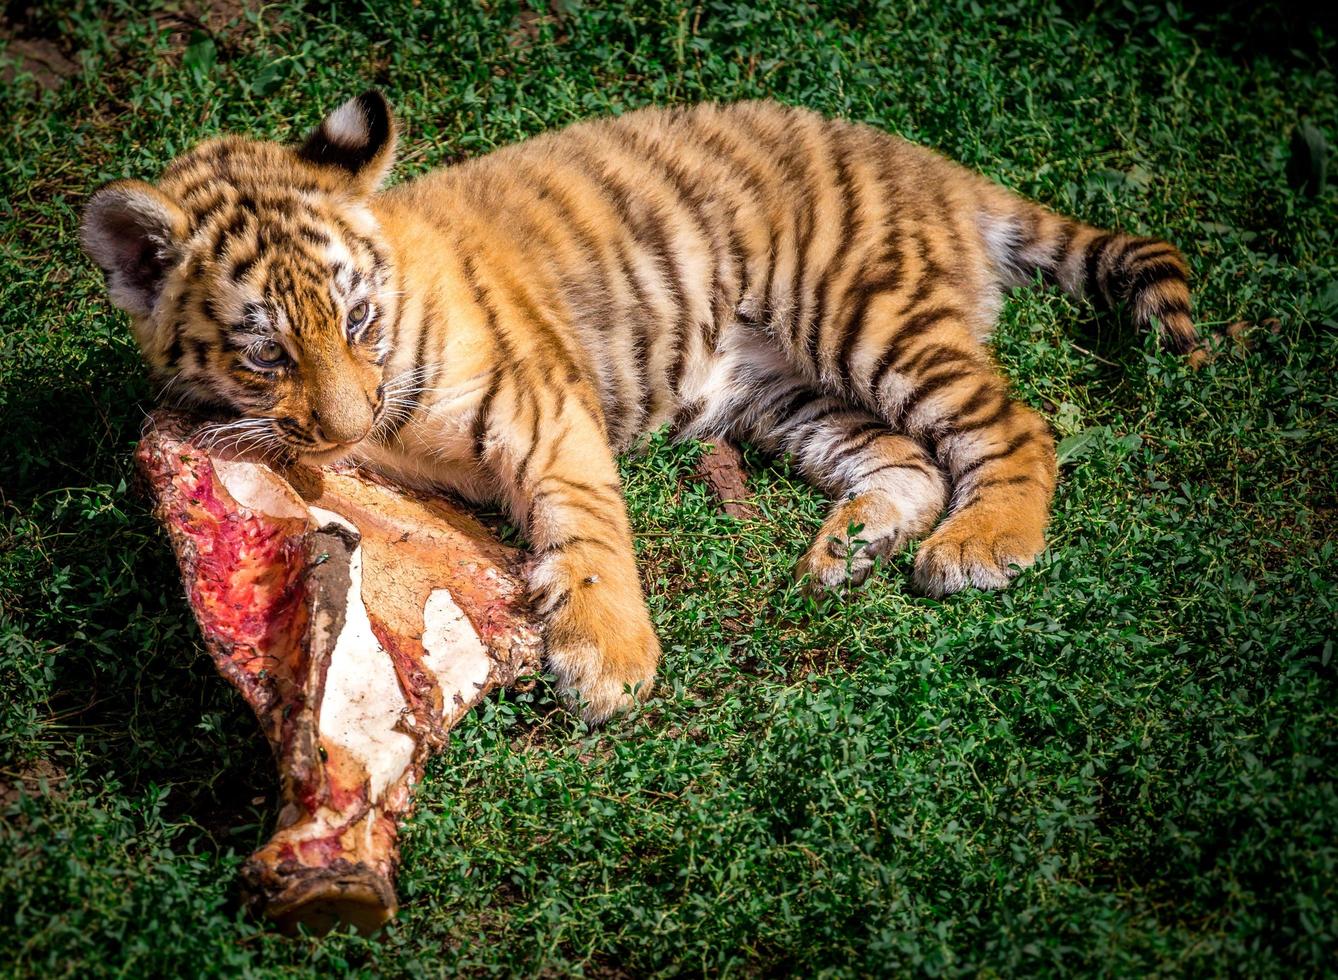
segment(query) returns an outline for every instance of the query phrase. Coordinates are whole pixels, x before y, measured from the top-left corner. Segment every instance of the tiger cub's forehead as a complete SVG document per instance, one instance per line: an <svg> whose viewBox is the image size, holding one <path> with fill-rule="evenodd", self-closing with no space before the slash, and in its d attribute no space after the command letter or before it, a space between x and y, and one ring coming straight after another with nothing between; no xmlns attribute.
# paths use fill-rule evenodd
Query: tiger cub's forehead
<svg viewBox="0 0 1338 980"><path fill-rule="evenodd" d="M211 246L219 259L239 239L252 239L261 250L270 245L300 249L304 244L331 249L331 260L361 264L376 255L377 222L366 202L354 193L349 183L331 175L331 170L306 164L289 148L276 143L227 137L200 145L172 162L161 175L158 187L182 208L190 224L193 246Z"/></svg>

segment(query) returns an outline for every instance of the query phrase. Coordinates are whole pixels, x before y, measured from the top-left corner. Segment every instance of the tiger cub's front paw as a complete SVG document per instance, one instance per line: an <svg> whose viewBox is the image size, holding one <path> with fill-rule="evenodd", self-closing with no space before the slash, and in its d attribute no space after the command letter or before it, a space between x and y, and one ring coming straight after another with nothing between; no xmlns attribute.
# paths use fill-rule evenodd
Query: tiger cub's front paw
<svg viewBox="0 0 1338 980"><path fill-rule="evenodd" d="M586 723L598 724L649 696L660 656L660 645L652 627L631 559L623 563L610 562L607 554L585 555L574 549L551 554L537 562L530 573L531 596L536 609L545 620L545 655L548 666L556 675L561 695L570 707L579 708Z"/></svg>

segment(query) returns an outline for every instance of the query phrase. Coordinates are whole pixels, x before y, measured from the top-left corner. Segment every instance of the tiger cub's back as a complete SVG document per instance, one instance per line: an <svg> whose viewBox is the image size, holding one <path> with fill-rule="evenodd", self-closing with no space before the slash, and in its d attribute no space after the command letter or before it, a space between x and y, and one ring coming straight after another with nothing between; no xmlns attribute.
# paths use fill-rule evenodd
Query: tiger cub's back
<svg viewBox="0 0 1338 980"><path fill-rule="evenodd" d="M415 208L431 210L446 196L470 246L485 240L500 253L493 263L524 271L523 298L574 330L588 355L615 445L673 418L680 410L686 370L706 376L722 332L737 324L761 329L794 366L814 381L842 390L867 391L886 325L873 322L877 312L948 310L982 340L994 325L1004 288L1040 274L1078 294L1089 289L1100 298L1139 301L1140 264L1100 249L1154 241L1113 236L1051 213L930 150L876 129L769 102L636 111L538 136L390 191ZM1178 347L1192 345L1182 261L1169 246L1151 253L1159 291L1134 312L1146 322L1156 317Z"/></svg>

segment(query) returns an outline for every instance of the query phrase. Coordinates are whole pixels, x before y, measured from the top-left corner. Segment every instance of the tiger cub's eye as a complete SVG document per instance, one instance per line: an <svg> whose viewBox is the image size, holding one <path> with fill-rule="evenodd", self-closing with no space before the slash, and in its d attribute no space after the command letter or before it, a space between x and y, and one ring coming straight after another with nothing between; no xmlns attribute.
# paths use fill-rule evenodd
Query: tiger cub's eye
<svg viewBox="0 0 1338 980"><path fill-rule="evenodd" d="M250 352L250 360L256 365L262 368L273 368L286 363L288 359L286 351L283 346L276 341L270 340L259 345Z"/></svg>
<svg viewBox="0 0 1338 980"><path fill-rule="evenodd" d="M361 301L351 308L348 314L347 324L350 332L354 331L366 321L370 312L369 304L365 301Z"/></svg>

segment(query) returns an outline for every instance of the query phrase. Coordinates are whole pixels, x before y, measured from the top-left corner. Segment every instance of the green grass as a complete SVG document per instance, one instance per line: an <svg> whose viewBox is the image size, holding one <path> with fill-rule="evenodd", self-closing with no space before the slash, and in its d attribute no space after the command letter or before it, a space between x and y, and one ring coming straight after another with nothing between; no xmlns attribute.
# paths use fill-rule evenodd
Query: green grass
<svg viewBox="0 0 1338 980"><path fill-rule="evenodd" d="M1326 973L1338 959L1338 663L1336 659L1338 192L1299 197L1285 180L1290 127L1303 114L1336 138L1335 38L1283 11L1239 6L1231 19L1160 3L945 2L819 7L786 2L563 4L561 17L538 20L509 4L323 4L314 0L197 34L138 6L102 16L90 5L35 20L83 71L52 93L21 78L0 88L0 418L0 935L0 975L581 973L986 973ZM724 519L690 475L700 447L656 442L623 464L643 568L666 657L656 698L637 714L590 733L553 705L548 689L485 703L432 764L404 840L400 916L380 940L280 938L239 912L233 875L268 830L276 788L266 748L243 704L213 673L189 619L166 543L131 488L130 453L149 395L128 330L75 243L78 208L92 186L119 175L150 176L188 144L226 130L289 139L368 82L385 88L406 121L405 175L581 118L651 103L767 96L874 123L931 144L1042 201L1097 223L1168 236L1191 258L1203 322L1276 321L1196 374L1086 306L1051 292L1021 293L1006 305L996 349L1022 396L1049 413L1066 455L1048 552L1009 592L930 601L907 590L908 555L853 594L817 606L794 591L788 575L824 506L781 462L753 458L760 520Z"/></svg>

